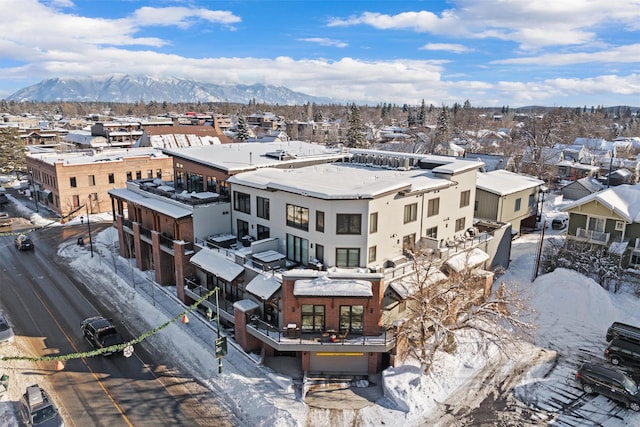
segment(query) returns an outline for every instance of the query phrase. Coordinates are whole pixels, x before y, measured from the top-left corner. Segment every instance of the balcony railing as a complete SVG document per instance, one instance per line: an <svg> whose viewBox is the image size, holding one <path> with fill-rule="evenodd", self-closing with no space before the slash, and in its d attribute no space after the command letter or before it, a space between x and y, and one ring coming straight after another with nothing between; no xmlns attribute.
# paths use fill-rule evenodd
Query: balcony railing
<svg viewBox="0 0 640 427"><path fill-rule="evenodd" d="M577 228L575 237L577 241L578 240L585 241L589 243L593 243L601 245L606 245L609 241L610 237L610 233L599 232L582 228Z"/></svg>
<svg viewBox="0 0 640 427"><path fill-rule="evenodd" d="M296 328L286 328L282 330L254 316L248 320L247 327L254 332L252 335L270 344L282 349L293 349L294 347L303 346L307 348L311 347L318 351L323 347L332 346L347 346L353 349L365 347L367 352L373 349L380 351L387 351L394 347L396 341L394 331L390 329L382 329L378 335L364 335L358 332L353 332L341 333L334 331L301 331Z"/></svg>

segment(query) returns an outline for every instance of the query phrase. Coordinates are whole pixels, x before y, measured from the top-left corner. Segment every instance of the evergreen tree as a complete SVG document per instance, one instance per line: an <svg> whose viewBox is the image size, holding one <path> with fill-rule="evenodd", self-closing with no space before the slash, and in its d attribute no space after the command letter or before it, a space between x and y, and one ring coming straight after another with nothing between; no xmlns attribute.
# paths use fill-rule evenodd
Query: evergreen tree
<svg viewBox="0 0 640 427"><path fill-rule="evenodd" d="M436 135L436 139L438 143L446 142L449 138L450 128L448 107L443 105L438 117L437 124Z"/></svg>
<svg viewBox="0 0 640 427"><path fill-rule="evenodd" d="M25 145L23 140L19 136L18 130L15 128L0 128L0 172L4 174L15 173L18 178L20 177L20 173L25 174L27 173L25 151Z"/></svg>
<svg viewBox="0 0 640 427"><path fill-rule="evenodd" d="M424 99L423 99L419 110L418 115L417 121L419 126L424 126L426 122L426 107Z"/></svg>
<svg viewBox="0 0 640 427"><path fill-rule="evenodd" d="M248 124L244 116L239 116L238 118L237 131L237 139L243 142L249 139L250 136Z"/></svg>
<svg viewBox="0 0 640 427"><path fill-rule="evenodd" d="M348 127L346 136L347 142L347 146L355 148L360 148L366 146L367 143L365 135L365 128L363 124L359 107L354 103L349 107L348 122L349 127Z"/></svg>

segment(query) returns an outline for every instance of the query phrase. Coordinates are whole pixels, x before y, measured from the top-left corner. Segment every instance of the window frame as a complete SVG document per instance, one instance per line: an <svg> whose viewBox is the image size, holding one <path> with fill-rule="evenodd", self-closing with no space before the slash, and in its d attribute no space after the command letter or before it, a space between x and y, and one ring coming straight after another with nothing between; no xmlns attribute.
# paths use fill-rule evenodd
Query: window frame
<svg viewBox="0 0 640 427"><path fill-rule="evenodd" d="M429 199L427 203L427 217L431 217L434 216L439 215L439 206L440 198L438 197L434 197L436 198Z"/></svg>
<svg viewBox="0 0 640 427"><path fill-rule="evenodd" d="M470 198L471 190L465 190L460 193L460 208L466 207L470 205Z"/></svg>
<svg viewBox="0 0 640 427"><path fill-rule="evenodd" d="M417 219L417 209L418 205L417 202L413 202L415 203L411 203L404 206L404 224L410 223L411 222L415 222Z"/></svg>
<svg viewBox="0 0 640 427"><path fill-rule="evenodd" d="M372 234L377 232L378 230L378 212L374 212L369 214L369 233Z"/></svg>
<svg viewBox="0 0 640 427"><path fill-rule="evenodd" d="M348 268L360 266L360 247L355 248L335 248L335 261L336 267ZM339 262L340 258L344 258L346 262L344 264ZM344 256L341 256L341 253L344 253Z"/></svg>
<svg viewBox="0 0 640 427"><path fill-rule="evenodd" d="M343 213L337 213L336 216L336 235L361 235L362 229L362 214L356 213L347 214Z"/></svg>
<svg viewBox="0 0 640 427"><path fill-rule="evenodd" d="M238 191L233 191L234 211L243 212L241 213L251 214L251 194Z"/></svg>
<svg viewBox="0 0 640 427"><path fill-rule="evenodd" d="M286 225L290 227L296 228L305 231L309 231L309 208L287 203L286 206L287 213L286 216Z"/></svg>
<svg viewBox="0 0 640 427"><path fill-rule="evenodd" d="M270 199L265 197L260 196L256 196L256 217L268 220L270 219Z"/></svg>

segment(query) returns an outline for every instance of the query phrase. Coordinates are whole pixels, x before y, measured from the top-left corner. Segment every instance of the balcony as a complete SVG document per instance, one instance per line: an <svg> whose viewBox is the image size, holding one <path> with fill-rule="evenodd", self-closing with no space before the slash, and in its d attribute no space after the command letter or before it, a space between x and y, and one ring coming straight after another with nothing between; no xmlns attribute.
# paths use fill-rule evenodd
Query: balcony
<svg viewBox="0 0 640 427"><path fill-rule="evenodd" d="M247 332L251 335L279 351L309 351L316 352L321 351L346 352L350 351L367 352L387 352L394 348L396 341L394 332L390 329L383 329L379 335L367 336L353 332L345 334L315 331L306 332L291 328L280 329L253 316L247 324Z"/></svg>
<svg viewBox="0 0 640 427"><path fill-rule="evenodd" d="M599 232L582 228L576 228L576 234L574 238L576 240L588 243L596 244L601 245L607 245L610 239L610 233Z"/></svg>

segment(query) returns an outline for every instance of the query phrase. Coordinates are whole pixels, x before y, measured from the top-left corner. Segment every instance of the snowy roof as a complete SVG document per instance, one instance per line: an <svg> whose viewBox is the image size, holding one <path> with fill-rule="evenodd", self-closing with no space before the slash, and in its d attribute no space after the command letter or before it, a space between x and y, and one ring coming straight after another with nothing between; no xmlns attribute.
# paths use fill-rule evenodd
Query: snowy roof
<svg viewBox="0 0 640 427"><path fill-rule="evenodd" d="M296 194L323 199L372 199L388 193L403 191L409 192L443 188L452 185L452 181L437 177L429 170L421 169L401 170L369 167L361 164L343 163L323 164L292 169L265 168L233 176L227 180L233 184L239 184L255 188L286 191Z"/></svg>
<svg viewBox="0 0 640 427"><path fill-rule="evenodd" d="M281 278L273 274L259 274L247 284L246 289L249 292L264 300L269 299L274 293L280 289L281 285Z"/></svg>
<svg viewBox="0 0 640 427"><path fill-rule="evenodd" d="M126 158L152 157L157 158L169 158L159 150L151 148L131 148L127 149L121 148L108 148L100 151L86 152L74 152L64 153L47 150L42 150L34 151L29 155L33 158L51 165L58 163L63 163L66 165L81 165L108 162L121 162Z"/></svg>
<svg viewBox="0 0 640 427"><path fill-rule="evenodd" d="M408 277L391 282L390 286L403 300L417 293L421 287L427 287L446 280L447 276L436 267L430 267L424 283L420 284Z"/></svg>
<svg viewBox="0 0 640 427"><path fill-rule="evenodd" d="M526 176L500 169L477 174L477 188L481 189L488 192L500 195L506 195L541 186L545 183L543 181L530 176Z"/></svg>
<svg viewBox="0 0 640 427"><path fill-rule="evenodd" d="M346 279L332 279L324 275L312 279L301 279L295 281L293 293L296 296L323 296L330 297L334 296L347 297L372 297L373 295L371 282L366 280Z"/></svg>
<svg viewBox="0 0 640 427"><path fill-rule="evenodd" d="M234 280L244 271L244 267L235 263L235 262L216 251L205 248L203 248L191 258L190 262L200 268L211 273L216 276L219 277L228 282L232 282Z"/></svg>
<svg viewBox="0 0 640 427"><path fill-rule="evenodd" d="M454 271L458 273L476 267L490 259L489 255L483 251L477 248L475 248L467 252L462 252L458 254L453 256L446 261L446 265Z"/></svg>
<svg viewBox="0 0 640 427"><path fill-rule="evenodd" d="M109 194L133 203L143 206L167 216L177 219L189 216L192 214L192 210L186 207L165 201L166 199L150 197L146 197L139 193L126 189L113 189L108 191Z"/></svg>
<svg viewBox="0 0 640 427"><path fill-rule="evenodd" d="M244 312L245 313L251 310L253 310L259 308L258 304L255 302L251 300L245 299L237 301L233 305L234 309L238 309L240 312Z"/></svg>
<svg viewBox="0 0 640 427"><path fill-rule="evenodd" d="M285 141L287 142L245 143L237 143L167 149L163 152L176 158L188 160L213 167L228 173L244 171L287 164L303 163L316 159L326 159L326 161L333 161L342 159L347 155L342 150L330 149L323 145L297 141ZM279 159L278 153L288 154Z"/></svg>
<svg viewBox="0 0 640 427"><path fill-rule="evenodd" d="M624 184L588 195L565 206L564 210L568 211L579 206L595 201L605 206L623 218L630 223L640 223L640 184L630 185Z"/></svg>

